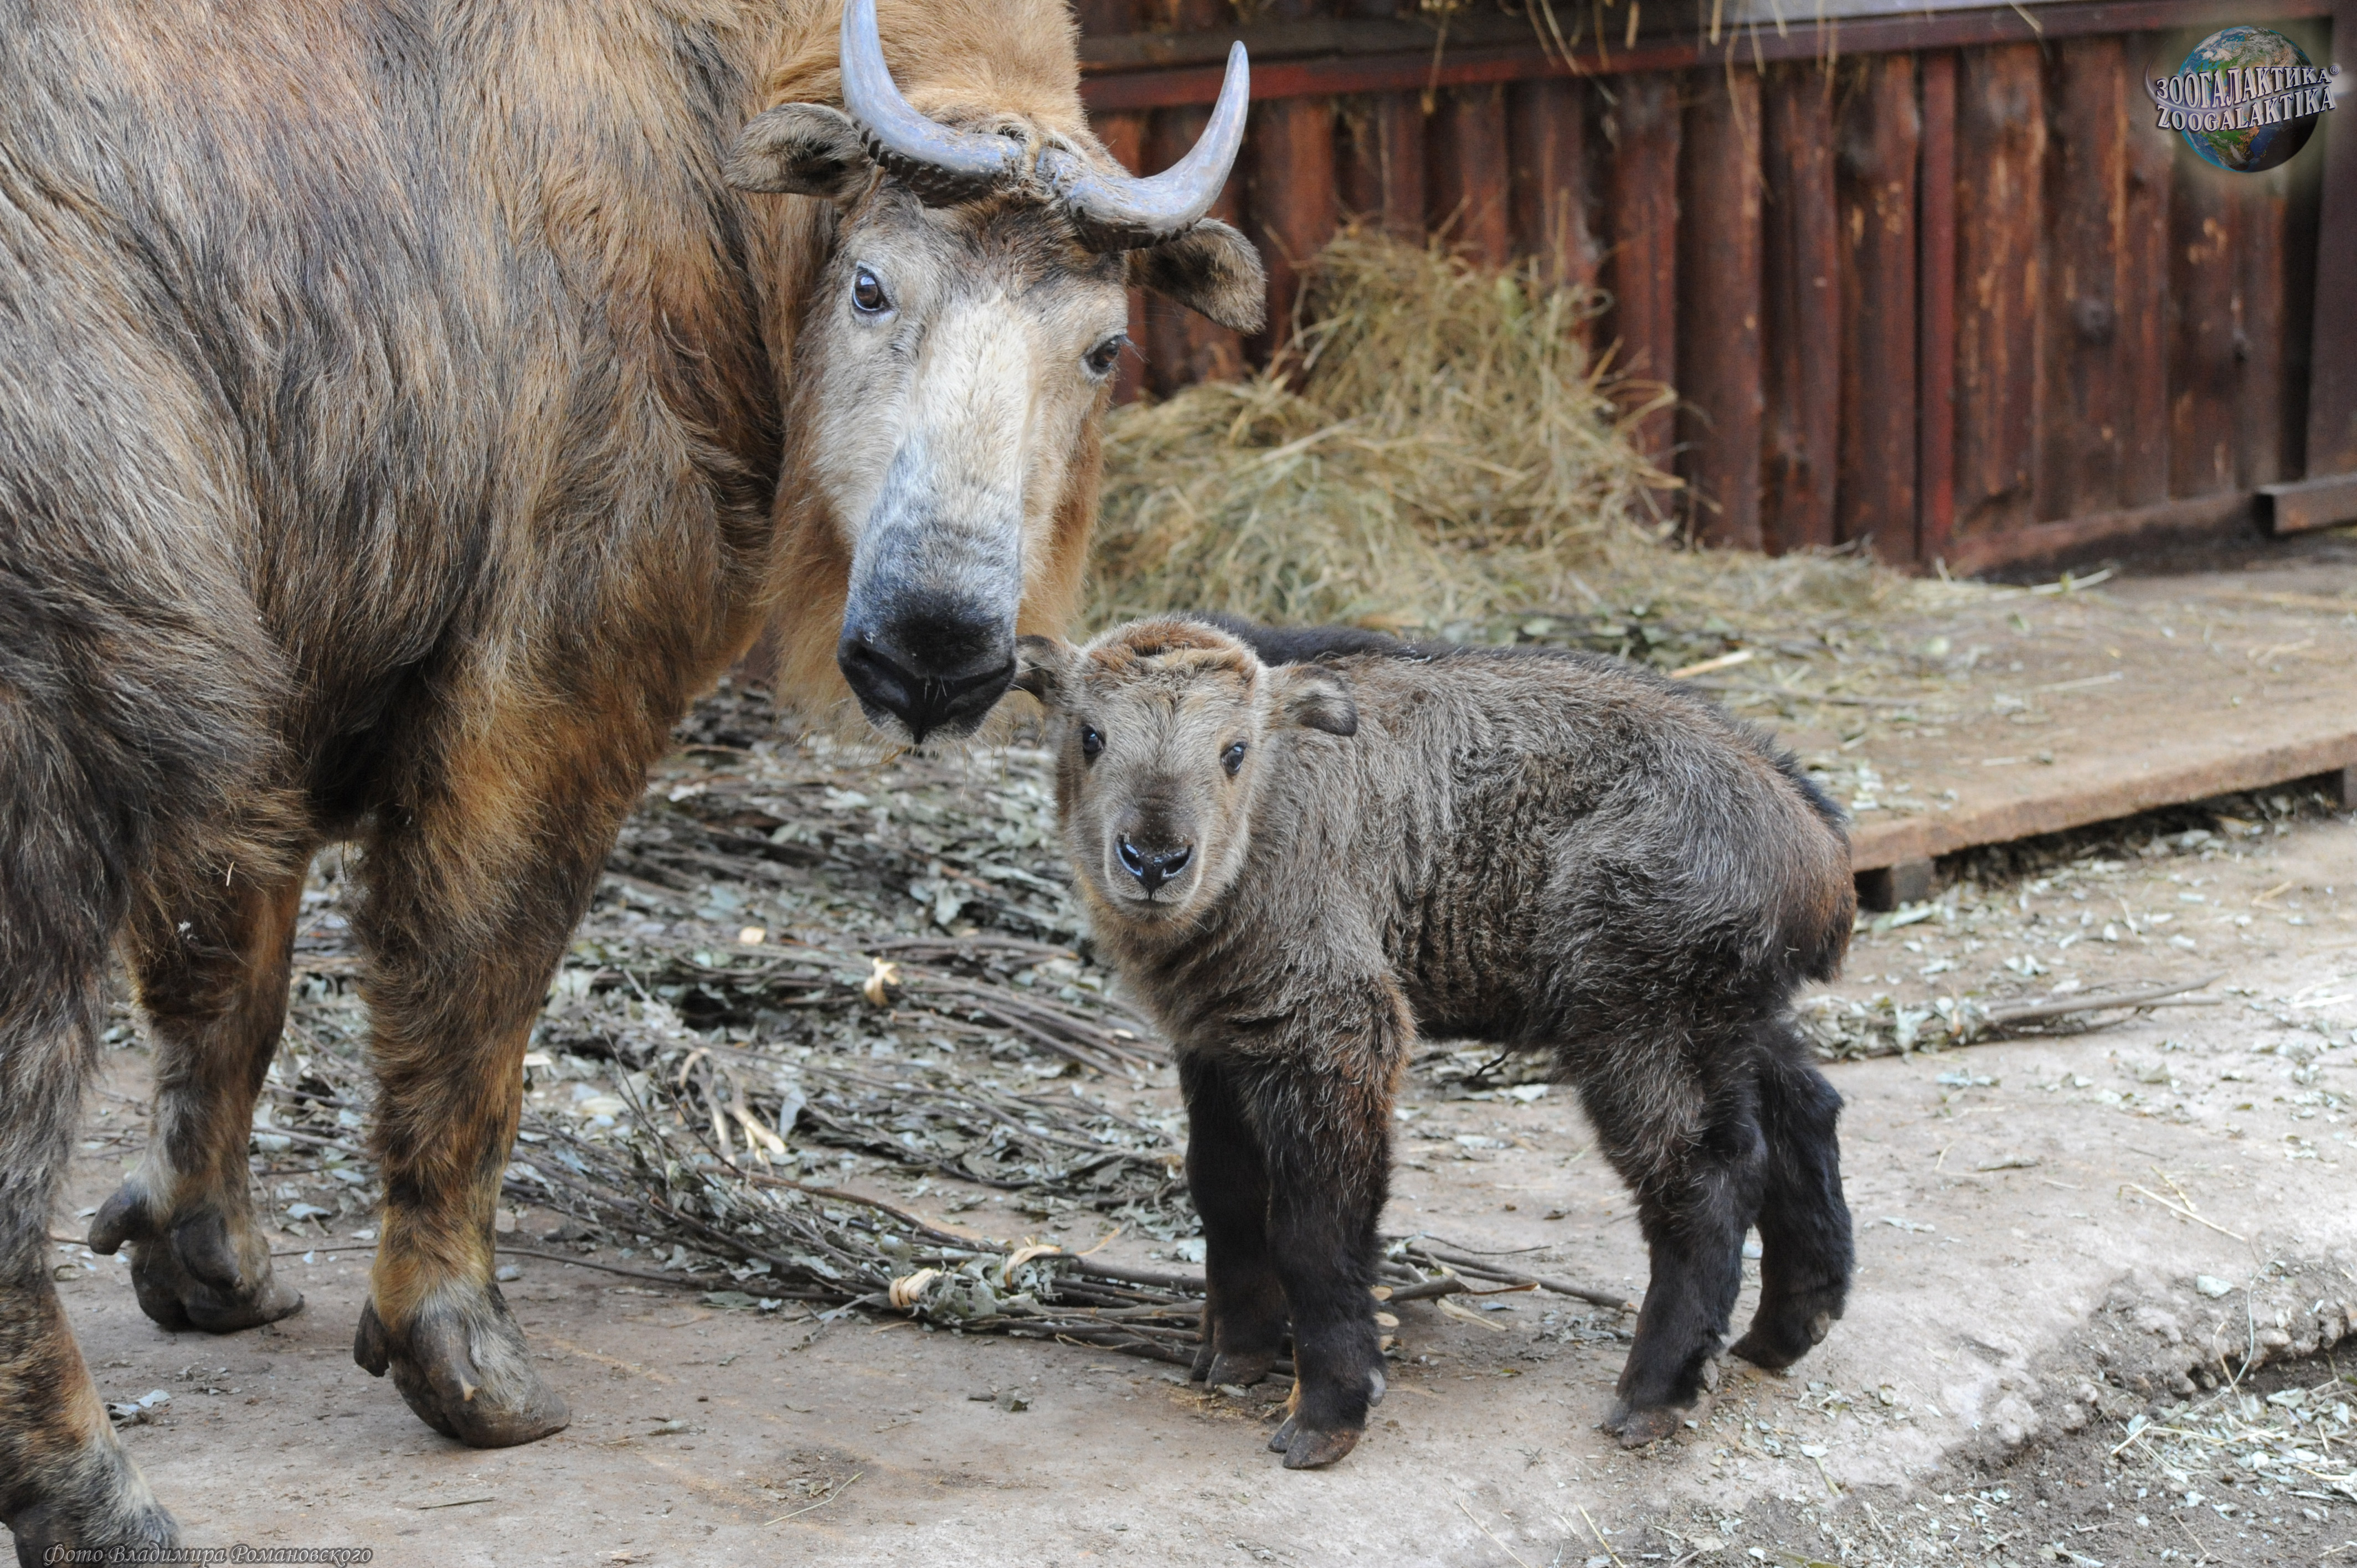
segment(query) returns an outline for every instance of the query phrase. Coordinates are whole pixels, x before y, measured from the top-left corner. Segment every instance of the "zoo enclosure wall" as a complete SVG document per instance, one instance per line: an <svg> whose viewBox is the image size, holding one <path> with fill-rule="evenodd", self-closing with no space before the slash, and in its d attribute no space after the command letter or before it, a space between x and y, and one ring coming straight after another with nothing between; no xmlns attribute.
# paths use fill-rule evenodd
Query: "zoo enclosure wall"
<svg viewBox="0 0 2357 1568"><path fill-rule="evenodd" d="M1155 300L1132 302L1141 352L1123 392L1163 393L1265 360L1298 295L1301 263L1352 215L1410 241L1437 234L1486 265L1534 261L1551 279L1603 289L1611 303L1587 331L1631 374L1674 384L1682 403L1644 421L1640 440L1687 482L1690 527L1705 542L1779 551L1863 542L1889 563L1974 573L2265 527L2315 526L2357 516L2357 103L2321 117L2307 151L2263 175L2218 170L2154 125L2141 78L2173 71L2194 41L2233 22L2276 27L2324 64L2335 40L2357 39L2357 0L2266 0L2266 15L2230 15L2210 0L2074 0L1889 13L1887 0L1701 0L1690 19L1631 0L1555 0L1552 13L1508 14L1498 0L1275 0L1243 21L1227 0L1080 0L1085 93L1099 135L1134 170L1167 167L1201 130L1229 40L1252 47L1254 101L1245 150L1219 210L1258 240L1271 268L1272 333L1249 342Z"/></svg>

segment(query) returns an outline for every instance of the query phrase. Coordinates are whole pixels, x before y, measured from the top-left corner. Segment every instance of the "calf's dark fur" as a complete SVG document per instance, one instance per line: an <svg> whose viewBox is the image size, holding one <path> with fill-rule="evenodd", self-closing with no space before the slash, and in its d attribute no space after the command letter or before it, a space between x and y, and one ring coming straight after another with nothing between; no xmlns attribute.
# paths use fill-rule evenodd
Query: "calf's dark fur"
<svg viewBox="0 0 2357 1568"><path fill-rule="evenodd" d="M1856 909L1839 811L1760 735L1673 683L1606 658L1414 647L1355 631L1279 631L1205 618L1135 622L1081 648L1028 638L1017 685L1039 698L1056 725L1062 830L1096 938L1174 1040L1189 1114L1189 1180L1209 1241L1205 1344L1196 1372L1219 1384L1264 1377L1290 1329L1297 1380L1292 1412L1271 1443L1291 1468L1328 1464L1351 1451L1384 1385L1371 1297L1394 1098L1417 1034L1549 1048L1581 1097L1611 1164L1636 1191L1652 1274L1606 1427L1632 1447L1673 1432L1710 1382L1739 1286L1742 1239L1756 1223L1763 1247L1761 1303L1735 1354L1769 1368L1798 1359L1842 1313L1852 1267L1851 1229L1838 1173L1836 1093L1808 1062L1788 1011L1796 986L1837 971Z"/></svg>

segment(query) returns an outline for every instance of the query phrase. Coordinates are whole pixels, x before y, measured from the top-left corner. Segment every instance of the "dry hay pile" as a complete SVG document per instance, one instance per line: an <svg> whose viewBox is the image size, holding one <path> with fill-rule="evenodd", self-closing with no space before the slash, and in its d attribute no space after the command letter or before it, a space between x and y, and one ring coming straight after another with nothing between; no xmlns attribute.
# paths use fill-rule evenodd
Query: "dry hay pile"
<svg viewBox="0 0 2357 1568"><path fill-rule="evenodd" d="M1195 385L1163 402L1121 408L1109 421L1092 620L1099 624L1176 607L1210 608L1292 623L1344 621L1471 641L1563 641L1674 666L1725 650L1746 638L1789 636L1816 653L1823 625L1931 604L1970 589L1908 579L1851 553L1778 556L1674 549L1676 483L1632 445L1633 422L1673 399L1665 387L1619 378L1582 337L1605 303L1596 293L1547 285L1534 270L1487 273L1451 256L1353 231L1336 239L1310 268L1298 338L1274 366L1244 381Z"/></svg>

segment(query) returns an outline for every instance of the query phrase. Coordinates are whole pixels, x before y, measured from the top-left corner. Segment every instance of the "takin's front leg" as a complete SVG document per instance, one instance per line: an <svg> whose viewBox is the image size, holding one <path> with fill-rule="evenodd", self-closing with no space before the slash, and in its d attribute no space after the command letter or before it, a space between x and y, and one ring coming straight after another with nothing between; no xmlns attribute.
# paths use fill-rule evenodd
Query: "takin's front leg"
<svg viewBox="0 0 2357 1568"><path fill-rule="evenodd" d="M1202 1345L1189 1376L1214 1384L1251 1385L1264 1380L1281 1353L1287 1316L1286 1300L1267 1236L1270 1189L1267 1173L1235 1085L1217 1061L1190 1053L1180 1056L1179 1072L1189 1119L1186 1176L1205 1233L1207 1290L1202 1319Z"/></svg>
<svg viewBox="0 0 2357 1568"><path fill-rule="evenodd" d="M1268 1443L1288 1468L1316 1467L1340 1460L1354 1448L1385 1385L1372 1294L1379 1247L1377 1225L1389 1191L1391 1111L1413 1029L1405 1004L1388 980L1372 980L1338 999L1299 1008L1299 1025L1319 1029L1315 1039L1297 1038L1235 1070L1237 1086L1268 1174L1267 1237L1292 1319L1297 1381L1286 1418Z"/></svg>
<svg viewBox="0 0 2357 1568"><path fill-rule="evenodd" d="M218 881L208 874L192 887L172 891L135 922L131 960L156 1040L155 1129L141 1166L102 1208L90 1229L90 1246L105 1254L130 1241L134 1288L145 1314L167 1328L229 1332L283 1318L302 1307L301 1294L274 1278L268 1237L253 1215L248 1159L253 1107L277 1045L287 1006L290 957L303 881L302 872L231 865Z"/></svg>
<svg viewBox="0 0 2357 1568"><path fill-rule="evenodd" d="M627 746L584 729L560 736L520 714L453 740L458 754L414 792L361 860L370 892L359 926L380 1088L375 1138L385 1187L382 1238L353 1350L361 1367L392 1380L414 1413L442 1434L479 1448L526 1444L564 1427L568 1409L533 1368L523 1337L495 1283L494 1210L522 1107L522 1055L554 972L643 771Z"/></svg>

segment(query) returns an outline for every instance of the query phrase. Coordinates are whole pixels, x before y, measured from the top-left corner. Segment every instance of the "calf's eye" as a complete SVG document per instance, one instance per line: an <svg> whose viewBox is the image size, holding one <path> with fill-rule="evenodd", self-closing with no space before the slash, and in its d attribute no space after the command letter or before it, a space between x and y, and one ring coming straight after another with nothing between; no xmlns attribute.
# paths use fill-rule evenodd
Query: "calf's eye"
<svg viewBox="0 0 2357 1568"><path fill-rule="evenodd" d="M1080 732L1081 749L1084 759L1093 760L1102 751L1103 746L1103 736L1097 729L1091 725L1082 725Z"/></svg>
<svg viewBox="0 0 2357 1568"><path fill-rule="evenodd" d="M872 271L866 267L860 267L856 272L852 290L852 298L856 308L864 314L872 315L879 314L888 308L890 302L880 282Z"/></svg>
<svg viewBox="0 0 2357 1568"><path fill-rule="evenodd" d="M1246 755L1247 747L1244 742L1239 741L1231 744L1222 754L1222 761L1227 774L1232 778L1238 773Z"/></svg>

